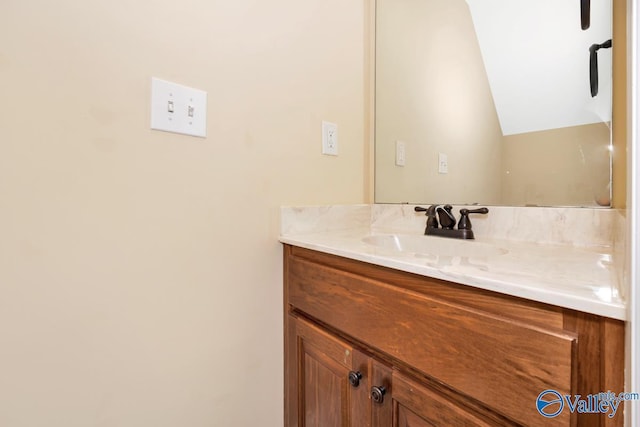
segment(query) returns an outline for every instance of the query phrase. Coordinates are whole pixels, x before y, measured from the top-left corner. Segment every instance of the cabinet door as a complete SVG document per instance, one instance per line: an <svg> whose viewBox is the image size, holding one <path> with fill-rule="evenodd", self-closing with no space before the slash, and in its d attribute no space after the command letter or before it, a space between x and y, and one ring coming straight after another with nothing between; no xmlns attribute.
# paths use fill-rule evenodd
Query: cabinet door
<svg viewBox="0 0 640 427"><path fill-rule="evenodd" d="M354 349L351 345L310 323L300 319L290 319L289 326L293 330L289 339L295 339L295 345L288 347L296 354L289 357L286 369L290 369L288 389L291 401L286 415L288 426L321 427L334 426L338 427L361 426L365 427L370 426L370 406L368 397L369 379L369 358Z"/></svg>
<svg viewBox="0 0 640 427"><path fill-rule="evenodd" d="M373 363L372 383L379 383L386 390L382 402L372 403L373 419L373 427L421 427L480 426L487 427L496 425L495 422L488 422L482 417L460 406L433 390L382 364ZM378 392L372 388L372 400L374 391Z"/></svg>
<svg viewBox="0 0 640 427"><path fill-rule="evenodd" d="M478 415L460 406L433 390L415 382L407 377L394 372L393 377L393 397L396 404L393 427L452 426L485 426L496 425L486 421Z"/></svg>

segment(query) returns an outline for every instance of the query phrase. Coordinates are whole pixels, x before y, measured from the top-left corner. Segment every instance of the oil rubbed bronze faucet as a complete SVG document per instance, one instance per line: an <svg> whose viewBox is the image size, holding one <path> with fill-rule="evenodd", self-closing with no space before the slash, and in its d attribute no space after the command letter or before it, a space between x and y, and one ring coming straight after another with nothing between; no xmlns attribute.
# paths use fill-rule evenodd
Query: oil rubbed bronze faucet
<svg viewBox="0 0 640 427"><path fill-rule="evenodd" d="M446 205L439 205L435 204L427 208L417 206L413 209L417 212L425 212L427 217L427 221L424 235L430 235L453 238L464 239L474 239L474 235L472 230L472 226L468 214L486 214L490 211L485 207L471 210L464 208L460 210L460 220L456 221L455 217L452 211L452 206L448 204ZM455 229L456 222L458 226Z"/></svg>

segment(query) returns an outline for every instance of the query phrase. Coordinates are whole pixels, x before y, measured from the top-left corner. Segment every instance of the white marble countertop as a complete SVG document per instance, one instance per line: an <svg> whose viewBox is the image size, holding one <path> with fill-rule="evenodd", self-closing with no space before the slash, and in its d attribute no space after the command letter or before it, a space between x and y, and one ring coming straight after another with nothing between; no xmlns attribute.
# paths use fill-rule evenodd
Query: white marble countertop
<svg viewBox="0 0 640 427"><path fill-rule="evenodd" d="M614 265L612 246L603 245L579 246L484 238L477 236L475 240L461 240L438 237L373 228L361 221L358 226L339 229L303 230L282 233L279 240L283 243L336 255L399 270L559 306L622 320L626 320L626 305L618 290L618 273ZM443 248L438 254L436 250L424 251L401 251L368 243L369 236L389 235L406 236L411 241L424 238L435 247Z"/></svg>

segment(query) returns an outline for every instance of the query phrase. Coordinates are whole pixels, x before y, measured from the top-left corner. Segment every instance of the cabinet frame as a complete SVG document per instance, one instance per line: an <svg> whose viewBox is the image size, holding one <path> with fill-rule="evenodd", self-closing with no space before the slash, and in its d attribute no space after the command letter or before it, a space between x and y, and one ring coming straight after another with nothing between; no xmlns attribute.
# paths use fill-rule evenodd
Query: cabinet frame
<svg viewBox="0 0 640 427"><path fill-rule="evenodd" d="M624 384L624 322L466 286L430 278L293 246L284 245L285 368L285 420L292 426L290 415L292 397L297 395L297 386L291 379L292 362L297 356L291 345L290 315L303 317L334 336L338 337L393 370L395 376L426 385L445 401L476 414L479 420L491 420L490 425L516 425L621 426L624 418L620 412L613 418L597 415L565 414L555 419L546 419L536 413L534 418L529 407L526 417L517 412L525 400L520 399L514 407L491 398L491 384L486 385L487 390L477 391L473 379L457 378L440 364L426 363L418 352L402 351L399 344L365 331L366 320L358 317L360 312L371 314L387 310L381 304L371 303L371 291L387 297L392 296L397 304L404 303L403 310L415 310L411 305L412 300L430 306L431 313L415 311L414 315L437 322L439 313L447 318L475 323L474 316L482 321L481 325L498 325L513 335L509 328L531 334L528 339L539 339L541 343L559 346L545 353L552 358L556 351L562 353L556 361L567 366L551 373L563 373L566 392L585 394L611 390L622 391ZM453 363L463 363L465 359L454 361L456 354L450 353L445 356ZM423 337L431 331L412 324L411 329L420 329ZM544 385L554 377L541 372ZM509 360L510 354L497 354L496 358ZM536 373L528 372L518 380L523 381ZM464 348L464 341L451 340L458 346ZM396 325L387 330L387 336ZM408 344L417 346L419 341Z"/></svg>

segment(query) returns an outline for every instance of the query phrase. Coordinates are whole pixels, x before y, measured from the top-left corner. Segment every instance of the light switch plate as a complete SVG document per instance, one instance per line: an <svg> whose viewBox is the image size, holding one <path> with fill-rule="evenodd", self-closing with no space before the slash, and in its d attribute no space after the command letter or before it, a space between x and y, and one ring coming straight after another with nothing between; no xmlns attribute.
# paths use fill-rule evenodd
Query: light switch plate
<svg viewBox="0 0 640 427"><path fill-rule="evenodd" d="M322 153L327 155L331 155L338 156L338 135L337 124L332 123L324 121L322 123Z"/></svg>
<svg viewBox="0 0 640 427"><path fill-rule="evenodd" d="M207 93L203 91L163 80L153 77L152 81L151 100L151 128L153 129L201 137L206 137Z"/></svg>
<svg viewBox="0 0 640 427"><path fill-rule="evenodd" d="M395 164L398 166L405 166L406 162L406 149L405 142L403 141L398 140L397 142L396 140L396 157Z"/></svg>

